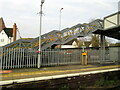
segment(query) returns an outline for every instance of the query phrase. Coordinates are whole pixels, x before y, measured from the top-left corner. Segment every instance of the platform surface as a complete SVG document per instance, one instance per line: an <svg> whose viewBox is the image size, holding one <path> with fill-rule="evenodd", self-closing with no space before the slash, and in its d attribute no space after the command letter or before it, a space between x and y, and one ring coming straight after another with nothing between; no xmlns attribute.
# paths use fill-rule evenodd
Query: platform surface
<svg viewBox="0 0 120 90"><path fill-rule="evenodd" d="M84 65L86 66L80 65L68 65L66 66L62 66L46 67L41 67L40 69L34 68L29 68L17 69L13 69L11 73L4 74L0 74L1 81L13 80L20 79L32 78L39 77L47 76L60 75L79 73L83 72L94 71L105 70L109 69L120 68L120 65Z"/></svg>

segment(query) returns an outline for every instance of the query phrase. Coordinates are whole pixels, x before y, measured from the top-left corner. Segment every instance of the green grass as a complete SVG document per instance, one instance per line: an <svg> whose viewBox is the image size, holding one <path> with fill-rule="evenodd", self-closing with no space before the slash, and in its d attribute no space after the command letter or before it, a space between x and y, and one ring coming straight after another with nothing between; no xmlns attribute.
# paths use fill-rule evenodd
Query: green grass
<svg viewBox="0 0 120 90"><path fill-rule="evenodd" d="M61 87L60 86L59 90L69 90L69 86L65 85Z"/></svg>
<svg viewBox="0 0 120 90"><path fill-rule="evenodd" d="M95 86L99 87L103 87L101 86L106 87L117 85L118 79L117 81L117 77L112 77L112 78L108 76L106 77L102 77L99 81L98 79L95 83Z"/></svg>

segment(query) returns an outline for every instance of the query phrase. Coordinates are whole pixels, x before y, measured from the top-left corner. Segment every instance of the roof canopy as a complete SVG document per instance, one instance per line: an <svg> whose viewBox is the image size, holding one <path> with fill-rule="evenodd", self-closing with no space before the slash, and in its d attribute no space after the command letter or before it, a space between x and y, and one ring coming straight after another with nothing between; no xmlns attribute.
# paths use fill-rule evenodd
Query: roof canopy
<svg viewBox="0 0 120 90"><path fill-rule="evenodd" d="M97 30L92 33L97 34L103 35L114 38L120 40L120 25L118 26L117 26L110 28L102 30Z"/></svg>

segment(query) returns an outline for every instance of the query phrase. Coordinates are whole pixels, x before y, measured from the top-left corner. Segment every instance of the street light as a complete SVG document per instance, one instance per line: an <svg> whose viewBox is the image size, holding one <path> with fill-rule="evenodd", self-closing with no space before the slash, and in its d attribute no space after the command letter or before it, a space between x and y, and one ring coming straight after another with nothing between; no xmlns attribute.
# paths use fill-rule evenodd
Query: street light
<svg viewBox="0 0 120 90"><path fill-rule="evenodd" d="M60 10L59 22L59 32L61 28L61 12L63 9L62 7ZM63 38L62 40L63 36L63 34L61 40L63 43ZM60 46L61 48L61 43Z"/></svg>
<svg viewBox="0 0 120 90"><path fill-rule="evenodd" d="M37 65L38 63L37 67L40 68L41 63L41 59L40 55L41 51L41 36L42 24L42 8L43 4L45 1L46 0L41 0L40 11L40 27L39 40L39 49L38 54L39 52L38 57L38 61Z"/></svg>
<svg viewBox="0 0 120 90"><path fill-rule="evenodd" d="M61 28L61 12L63 9L62 7L60 10L59 22L59 31Z"/></svg>

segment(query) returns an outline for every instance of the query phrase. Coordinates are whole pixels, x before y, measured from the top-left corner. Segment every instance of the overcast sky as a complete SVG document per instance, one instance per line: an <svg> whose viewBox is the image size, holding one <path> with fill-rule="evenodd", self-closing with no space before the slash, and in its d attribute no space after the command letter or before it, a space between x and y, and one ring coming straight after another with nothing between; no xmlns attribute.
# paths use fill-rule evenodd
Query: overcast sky
<svg viewBox="0 0 120 90"><path fill-rule="evenodd" d="M103 19L104 17L116 12L117 12L118 8L118 4L117 4L119 0L45 0L45 2L43 5L43 14L44 12L43 19L43 23L42 34L54 30L58 30L59 28L59 21L60 9L63 8L64 8L62 11L62 22L61 29L68 28L66 27L71 27L79 23L86 23L93 19ZM20 32L21 36L25 38L36 37L39 35L39 16L37 13L39 12L40 4L41 0L0 0L0 17L3 17L6 27L12 27L14 23L16 23Z"/></svg>

